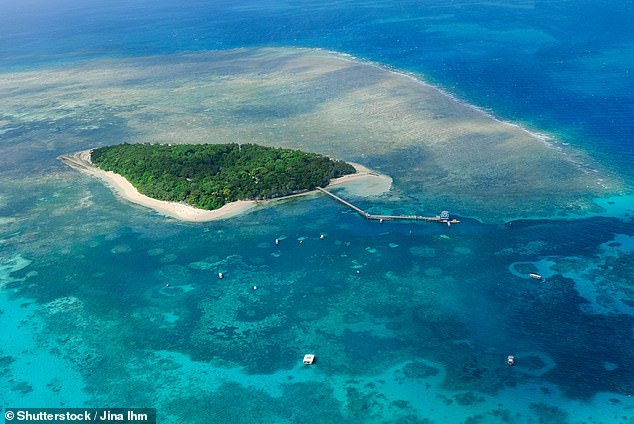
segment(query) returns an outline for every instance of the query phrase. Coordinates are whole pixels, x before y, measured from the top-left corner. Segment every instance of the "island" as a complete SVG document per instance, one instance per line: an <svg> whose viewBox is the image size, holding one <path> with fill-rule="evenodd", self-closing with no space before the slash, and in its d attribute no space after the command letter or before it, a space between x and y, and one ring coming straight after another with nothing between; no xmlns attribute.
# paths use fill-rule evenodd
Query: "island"
<svg viewBox="0 0 634 424"><path fill-rule="evenodd" d="M356 172L354 166L339 160L334 160L322 155L295 150L267 147L255 144L230 144L124 144L97 148L92 151L91 158L93 164L104 171L112 171L126 178L140 193L159 200L185 203L198 208L208 210L218 209L226 204L240 200L263 200L286 196L326 186L331 179Z"/></svg>
<svg viewBox="0 0 634 424"><path fill-rule="evenodd" d="M381 193L391 186L391 178L373 172L362 166L334 159L315 153L250 144L122 144L97 148L59 157L63 162L77 169L88 172L99 177L125 199L154 209L164 214L188 221L205 221L233 216L265 201L307 193L317 188L365 177L375 181L369 185L379 186Z"/></svg>

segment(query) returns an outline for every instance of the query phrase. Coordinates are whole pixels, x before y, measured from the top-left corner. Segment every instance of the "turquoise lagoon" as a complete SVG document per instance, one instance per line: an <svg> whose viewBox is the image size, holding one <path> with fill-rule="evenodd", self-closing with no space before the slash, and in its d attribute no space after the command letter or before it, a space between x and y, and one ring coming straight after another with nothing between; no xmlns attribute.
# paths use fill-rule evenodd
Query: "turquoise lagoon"
<svg viewBox="0 0 634 424"><path fill-rule="evenodd" d="M568 97L540 84L531 95L515 73L513 46L538 46L540 57L551 66L556 62L551 49L570 27L544 29L557 15L542 6L520 3L511 13L504 3L470 8L435 4L428 9L389 10L364 5L364 22L352 6L333 2L333 9L343 13L337 20L331 10L307 7L308 16L321 17L287 38L272 29L300 14L289 4L218 6L217 28L193 19L201 3L158 28L172 26L182 32L141 31L142 25L124 37L124 9L113 6L112 14L93 13L103 33L76 25L84 36L85 50L60 28L48 47L36 36L19 52L4 44L0 96L0 404L6 407L157 407L159 422L632 423L634 367L631 148L623 144L627 101L611 116L621 132L611 138L598 121L596 127L583 129L590 118L561 104L582 104L582 95L598 91L567 82ZM58 155L116 142L254 142L282 147L304 148L366 165L394 177L393 189L380 197L338 187L335 192L376 213L433 214L448 208L463 221L451 227L426 223L371 223L320 194L282 201L228 220L197 224L185 223L123 201L97 180L61 165ZM497 33L484 20L485 11L505 11L508 25ZM414 22L425 22L425 36L440 42L415 54L412 46L423 36ZM471 60L463 63L474 76L472 83L455 69L454 53ZM238 16L252 24L250 31L226 35ZM502 65L484 82L484 64L497 57ZM581 59L555 70L563 82ZM609 71L620 66L608 50L601 50ZM502 68L519 82L505 93ZM304 353L316 353L317 361L312 367L300 363ZM529 18L556 16L524 31ZM60 8L87 17L88 6ZM479 55L465 40L484 39ZM275 10L276 22L254 19ZM506 366L506 355L516 355L516 367ZM542 282L526 278L532 271L544 275ZM163 3L152 17L175 8ZM617 82L604 87L614 100Z"/></svg>

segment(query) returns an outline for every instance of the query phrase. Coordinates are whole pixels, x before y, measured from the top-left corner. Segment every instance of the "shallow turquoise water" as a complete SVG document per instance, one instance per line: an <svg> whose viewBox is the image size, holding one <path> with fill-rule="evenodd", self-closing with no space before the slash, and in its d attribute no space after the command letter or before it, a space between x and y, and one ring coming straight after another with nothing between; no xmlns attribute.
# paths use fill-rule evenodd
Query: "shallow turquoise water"
<svg viewBox="0 0 634 424"><path fill-rule="evenodd" d="M633 385L632 197L598 200L605 212L566 219L543 218L492 225L465 218L459 226L367 222L334 202L318 197L291 201L224 222L188 225L122 202L95 180L63 168L55 159L60 153L118 140L129 132L118 111L96 107L83 109L84 122L42 119L37 127L8 128L2 114L0 201L0 404L4 406L157 406L160 422L571 422L630 423L634 414ZM419 73L475 105L491 109L495 115L556 136L555 142L578 145L624 179L626 191L631 191L632 130L631 67L631 2L593 2L500 4L390 3L215 3L195 2L187 9L168 2L103 5L66 3L57 9L13 5L1 18L0 62L5 70L35 69L68 61L260 45L316 46L344 52L407 72ZM404 212L411 210L410 197L421 197L417 187L398 184ZM371 204L375 211L394 210L392 199L380 198ZM318 356L314 367L301 366L301 357L310 351ZM397 168L409 152L395 152L390 167ZM95 130L89 125L96 120L108 121L107 129ZM532 271L544 275L543 283L525 277ZM505 366L509 353L518 358L515 368Z"/></svg>
<svg viewBox="0 0 634 424"><path fill-rule="evenodd" d="M324 416L324 421L381 422L410 418L444 422L482 416L484 422L531 422L541 417L552 422L590 420L609 423L612 416L627 417L631 409L632 323L632 294L627 285L631 270L631 232L629 224L603 217L570 221L517 221L500 227L468 221L451 228L427 224L371 223L323 198L297 200L220 223L184 224L120 202L96 182L77 175L74 188L92 192L94 202L106 205L98 214L91 205L39 222L55 205L43 206L39 214L5 226L17 232L4 235L2 321L5 335L3 404L53 405L157 405L162 422L207 422L210 416L237 422L287 422ZM299 363L304 353L315 352L318 362L308 369ZM506 354L514 354L519 364L511 369L505 365ZM545 276L543 283L525 277L536 270ZM296 406L305 398L312 399L310 408ZM56 202L60 193L37 200ZM581 289L588 280L595 295Z"/></svg>

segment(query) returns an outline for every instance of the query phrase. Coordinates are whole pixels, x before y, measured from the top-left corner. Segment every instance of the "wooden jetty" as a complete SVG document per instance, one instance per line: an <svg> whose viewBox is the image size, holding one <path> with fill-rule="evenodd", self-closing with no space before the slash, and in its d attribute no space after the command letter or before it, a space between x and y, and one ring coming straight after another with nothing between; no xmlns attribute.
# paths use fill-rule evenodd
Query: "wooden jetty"
<svg viewBox="0 0 634 424"><path fill-rule="evenodd" d="M317 187L318 190L352 209L353 210L363 217L370 220L377 220L381 222L391 220L406 220L423 221L444 223L449 226L455 223L459 223L460 221L456 219L451 219L448 211L442 211L439 215L431 217L429 216L407 215L381 215L371 214L327 190L321 187Z"/></svg>

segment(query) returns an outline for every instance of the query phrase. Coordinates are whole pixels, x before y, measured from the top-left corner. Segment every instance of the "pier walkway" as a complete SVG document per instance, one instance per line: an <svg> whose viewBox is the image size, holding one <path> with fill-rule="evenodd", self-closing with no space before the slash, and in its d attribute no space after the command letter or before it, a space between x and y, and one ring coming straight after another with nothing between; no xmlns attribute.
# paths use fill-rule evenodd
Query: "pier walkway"
<svg viewBox="0 0 634 424"><path fill-rule="evenodd" d="M381 222L389 220L406 220L423 221L445 223L449 226L454 223L458 223L461 221L454 219L450 219L449 211L443 211L438 215L433 217L413 215L381 215L371 214L327 190L318 186L316 190L318 190L350 208L366 219L373 220L377 220Z"/></svg>

